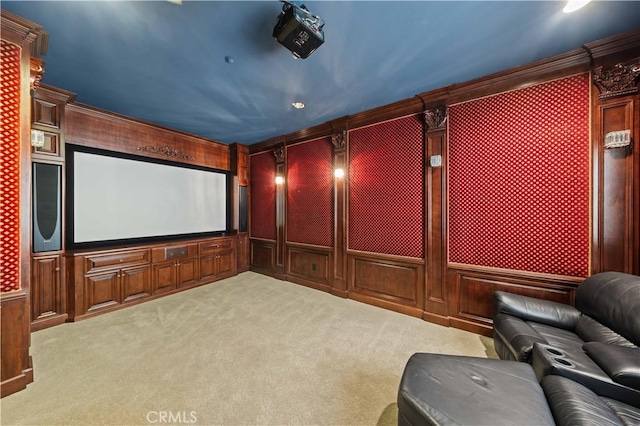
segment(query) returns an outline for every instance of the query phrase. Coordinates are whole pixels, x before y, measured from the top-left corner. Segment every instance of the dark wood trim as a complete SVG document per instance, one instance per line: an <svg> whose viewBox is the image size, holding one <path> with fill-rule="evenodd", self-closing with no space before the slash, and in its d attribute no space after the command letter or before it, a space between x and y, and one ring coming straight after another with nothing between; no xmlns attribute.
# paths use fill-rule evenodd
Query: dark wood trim
<svg viewBox="0 0 640 426"><path fill-rule="evenodd" d="M333 273L332 292L342 297L347 297L348 293L347 288L347 261L346 252L347 244L346 240L347 230L347 215L346 208L347 202L346 195L347 191L348 173L347 155L348 135L345 128L340 131L333 134L332 141L334 148L334 170L339 168L343 169L345 173L344 177L340 178L334 177L334 237L333 260Z"/></svg>
<svg viewBox="0 0 640 426"><path fill-rule="evenodd" d="M445 247L447 231L445 226L446 211L445 192L447 164L446 147L447 147L446 108L425 111L425 181L424 185L425 193L425 251L426 259L424 316L444 323L447 313L446 270L447 253ZM430 156L441 156L442 162L441 166L430 166Z"/></svg>
<svg viewBox="0 0 640 426"><path fill-rule="evenodd" d="M76 103L71 103L66 106L65 114L66 122L66 139L69 143L137 155L142 154L139 149L147 146L160 147L165 147L185 153L192 158L182 157L171 157L172 161L187 163L223 170L230 170L230 163L229 146L227 145L156 125L92 107ZM145 156L162 159L168 159L160 153L144 151Z"/></svg>

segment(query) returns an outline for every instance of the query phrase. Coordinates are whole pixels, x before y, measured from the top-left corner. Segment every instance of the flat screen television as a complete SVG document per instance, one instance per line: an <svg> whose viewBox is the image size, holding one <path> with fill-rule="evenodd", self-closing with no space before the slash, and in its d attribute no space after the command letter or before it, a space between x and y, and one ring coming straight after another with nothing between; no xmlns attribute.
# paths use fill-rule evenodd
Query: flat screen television
<svg viewBox="0 0 640 426"><path fill-rule="evenodd" d="M230 172L188 164L115 152L66 143L66 220L65 239L67 250L97 247L130 245L194 237L202 237L228 234L231 230L230 192L232 179Z"/></svg>

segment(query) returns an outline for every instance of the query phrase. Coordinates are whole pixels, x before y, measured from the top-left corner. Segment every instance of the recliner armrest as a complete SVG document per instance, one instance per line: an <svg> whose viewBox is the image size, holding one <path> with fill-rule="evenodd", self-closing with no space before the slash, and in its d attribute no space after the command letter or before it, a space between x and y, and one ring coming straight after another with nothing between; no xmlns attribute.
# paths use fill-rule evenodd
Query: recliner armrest
<svg viewBox="0 0 640 426"><path fill-rule="evenodd" d="M494 317L499 314L506 314L514 316L526 321L535 322L573 331L582 313L572 306L550 301L499 291L493 293L494 301Z"/></svg>
<svg viewBox="0 0 640 426"><path fill-rule="evenodd" d="M494 317L493 327L494 333L498 335L511 354L514 360L520 361L529 362L534 343L536 342L545 344L549 343L542 336L527 323L521 319L507 314L499 314Z"/></svg>
<svg viewBox="0 0 640 426"><path fill-rule="evenodd" d="M583 344L583 349L587 354L613 381L640 391L640 348L632 348L614 345L601 342L591 342Z"/></svg>

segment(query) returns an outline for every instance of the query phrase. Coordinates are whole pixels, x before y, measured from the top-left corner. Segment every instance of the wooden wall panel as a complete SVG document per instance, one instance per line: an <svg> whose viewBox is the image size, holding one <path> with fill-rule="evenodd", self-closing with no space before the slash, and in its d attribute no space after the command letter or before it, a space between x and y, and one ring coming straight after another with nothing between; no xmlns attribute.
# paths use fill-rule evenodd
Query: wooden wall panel
<svg viewBox="0 0 640 426"><path fill-rule="evenodd" d="M491 336L493 309L493 291L503 291L572 305L574 303L575 291L581 279L572 277L542 276L533 273L527 274L517 271L496 270L453 266L449 268L450 299L449 308L450 321L452 325L475 332Z"/></svg>
<svg viewBox="0 0 640 426"><path fill-rule="evenodd" d="M425 156L426 161L425 186L426 216L425 214L426 270L425 297L423 318L430 321L445 325L449 324L447 316L447 298L445 273L446 265L446 211L445 191L447 163L446 149L447 145L446 136L446 113L444 109L428 111L425 116L428 128L426 133ZM440 156L442 162L441 166L430 166L430 158Z"/></svg>
<svg viewBox="0 0 640 426"><path fill-rule="evenodd" d="M31 358L28 350L30 341L29 330L29 324L30 320L28 298L27 294L18 292L2 295L0 307L1 328L0 339L2 350L0 373L0 385L1 397L7 396L24 388L33 381L33 371Z"/></svg>
<svg viewBox="0 0 640 426"><path fill-rule="evenodd" d="M65 111L66 129L66 142L74 144L88 146L119 152L199 165L224 170L230 170L229 147L224 144L153 125L116 114L77 104L68 104Z"/></svg>
<svg viewBox="0 0 640 426"><path fill-rule="evenodd" d="M250 261L252 269L254 268L265 269L271 269L275 268L276 264L275 242L256 240L252 239L250 242Z"/></svg>
<svg viewBox="0 0 640 426"><path fill-rule="evenodd" d="M330 291L331 285L332 257L331 257L332 252L331 248L314 248L297 245L288 244L286 257L287 261L286 273L289 280L308 286L326 291Z"/></svg>
<svg viewBox="0 0 640 426"><path fill-rule="evenodd" d="M640 131L638 123L640 96L634 95L597 102L595 134L596 144L596 158L600 167L597 171L594 195L596 202L595 236L593 267L594 272L605 271L617 271L636 274L640 273L639 225L640 215L638 211L639 191L637 180L640 173L640 150L638 142ZM622 130L631 130L633 144L627 147L604 149L604 138L607 133Z"/></svg>
<svg viewBox="0 0 640 426"><path fill-rule="evenodd" d="M366 301L373 304L381 304L386 307L406 313L418 316L422 316L423 300L424 264L420 261L402 260L371 255L348 254L348 289L350 297Z"/></svg>

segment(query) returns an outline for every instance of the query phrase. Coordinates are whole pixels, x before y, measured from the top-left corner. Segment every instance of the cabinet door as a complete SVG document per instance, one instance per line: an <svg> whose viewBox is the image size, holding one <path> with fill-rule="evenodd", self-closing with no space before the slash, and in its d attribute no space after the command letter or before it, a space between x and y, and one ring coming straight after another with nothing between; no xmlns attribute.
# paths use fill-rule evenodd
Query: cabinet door
<svg viewBox="0 0 640 426"><path fill-rule="evenodd" d="M120 273L121 278L122 298L123 303L129 302L136 299L150 296L151 292L151 283L150 279L149 266L145 265L145 266L126 268L122 269Z"/></svg>
<svg viewBox="0 0 640 426"><path fill-rule="evenodd" d="M64 292L61 285L61 255L53 255L51 256L42 256L34 257L32 264L31 315L31 321L41 320L60 315L66 315L65 308Z"/></svg>
<svg viewBox="0 0 640 426"><path fill-rule="evenodd" d="M153 294L156 294L170 291L176 289L177 264L173 260L159 264L153 265L153 281L152 279Z"/></svg>
<svg viewBox="0 0 640 426"><path fill-rule="evenodd" d="M216 266L217 278L220 278L232 276L236 274L236 255L234 250L228 250L222 251L216 256Z"/></svg>
<svg viewBox="0 0 640 426"><path fill-rule="evenodd" d="M209 255L200 257L200 268L201 280L206 282L207 281L213 281L216 277L216 270L215 263L217 255Z"/></svg>
<svg viewBox="0 0 640 426"><path fill-rule="evenodd" d="M120 293L119 289L120 277L120 270L115 270L92 275L86 276L84 281L85 285L84 292L84 304L85 308L82 312L93 312L105 309L120 304Z"/></svg>
<svg viewBox="0 0 640 426"><path fill-rule="evenodd" d="M196 257L191 259L181 259L178 264L178 281L177 283L178 287L184 287L197 284L199 280L198 265L198 260Z"/></svg>

